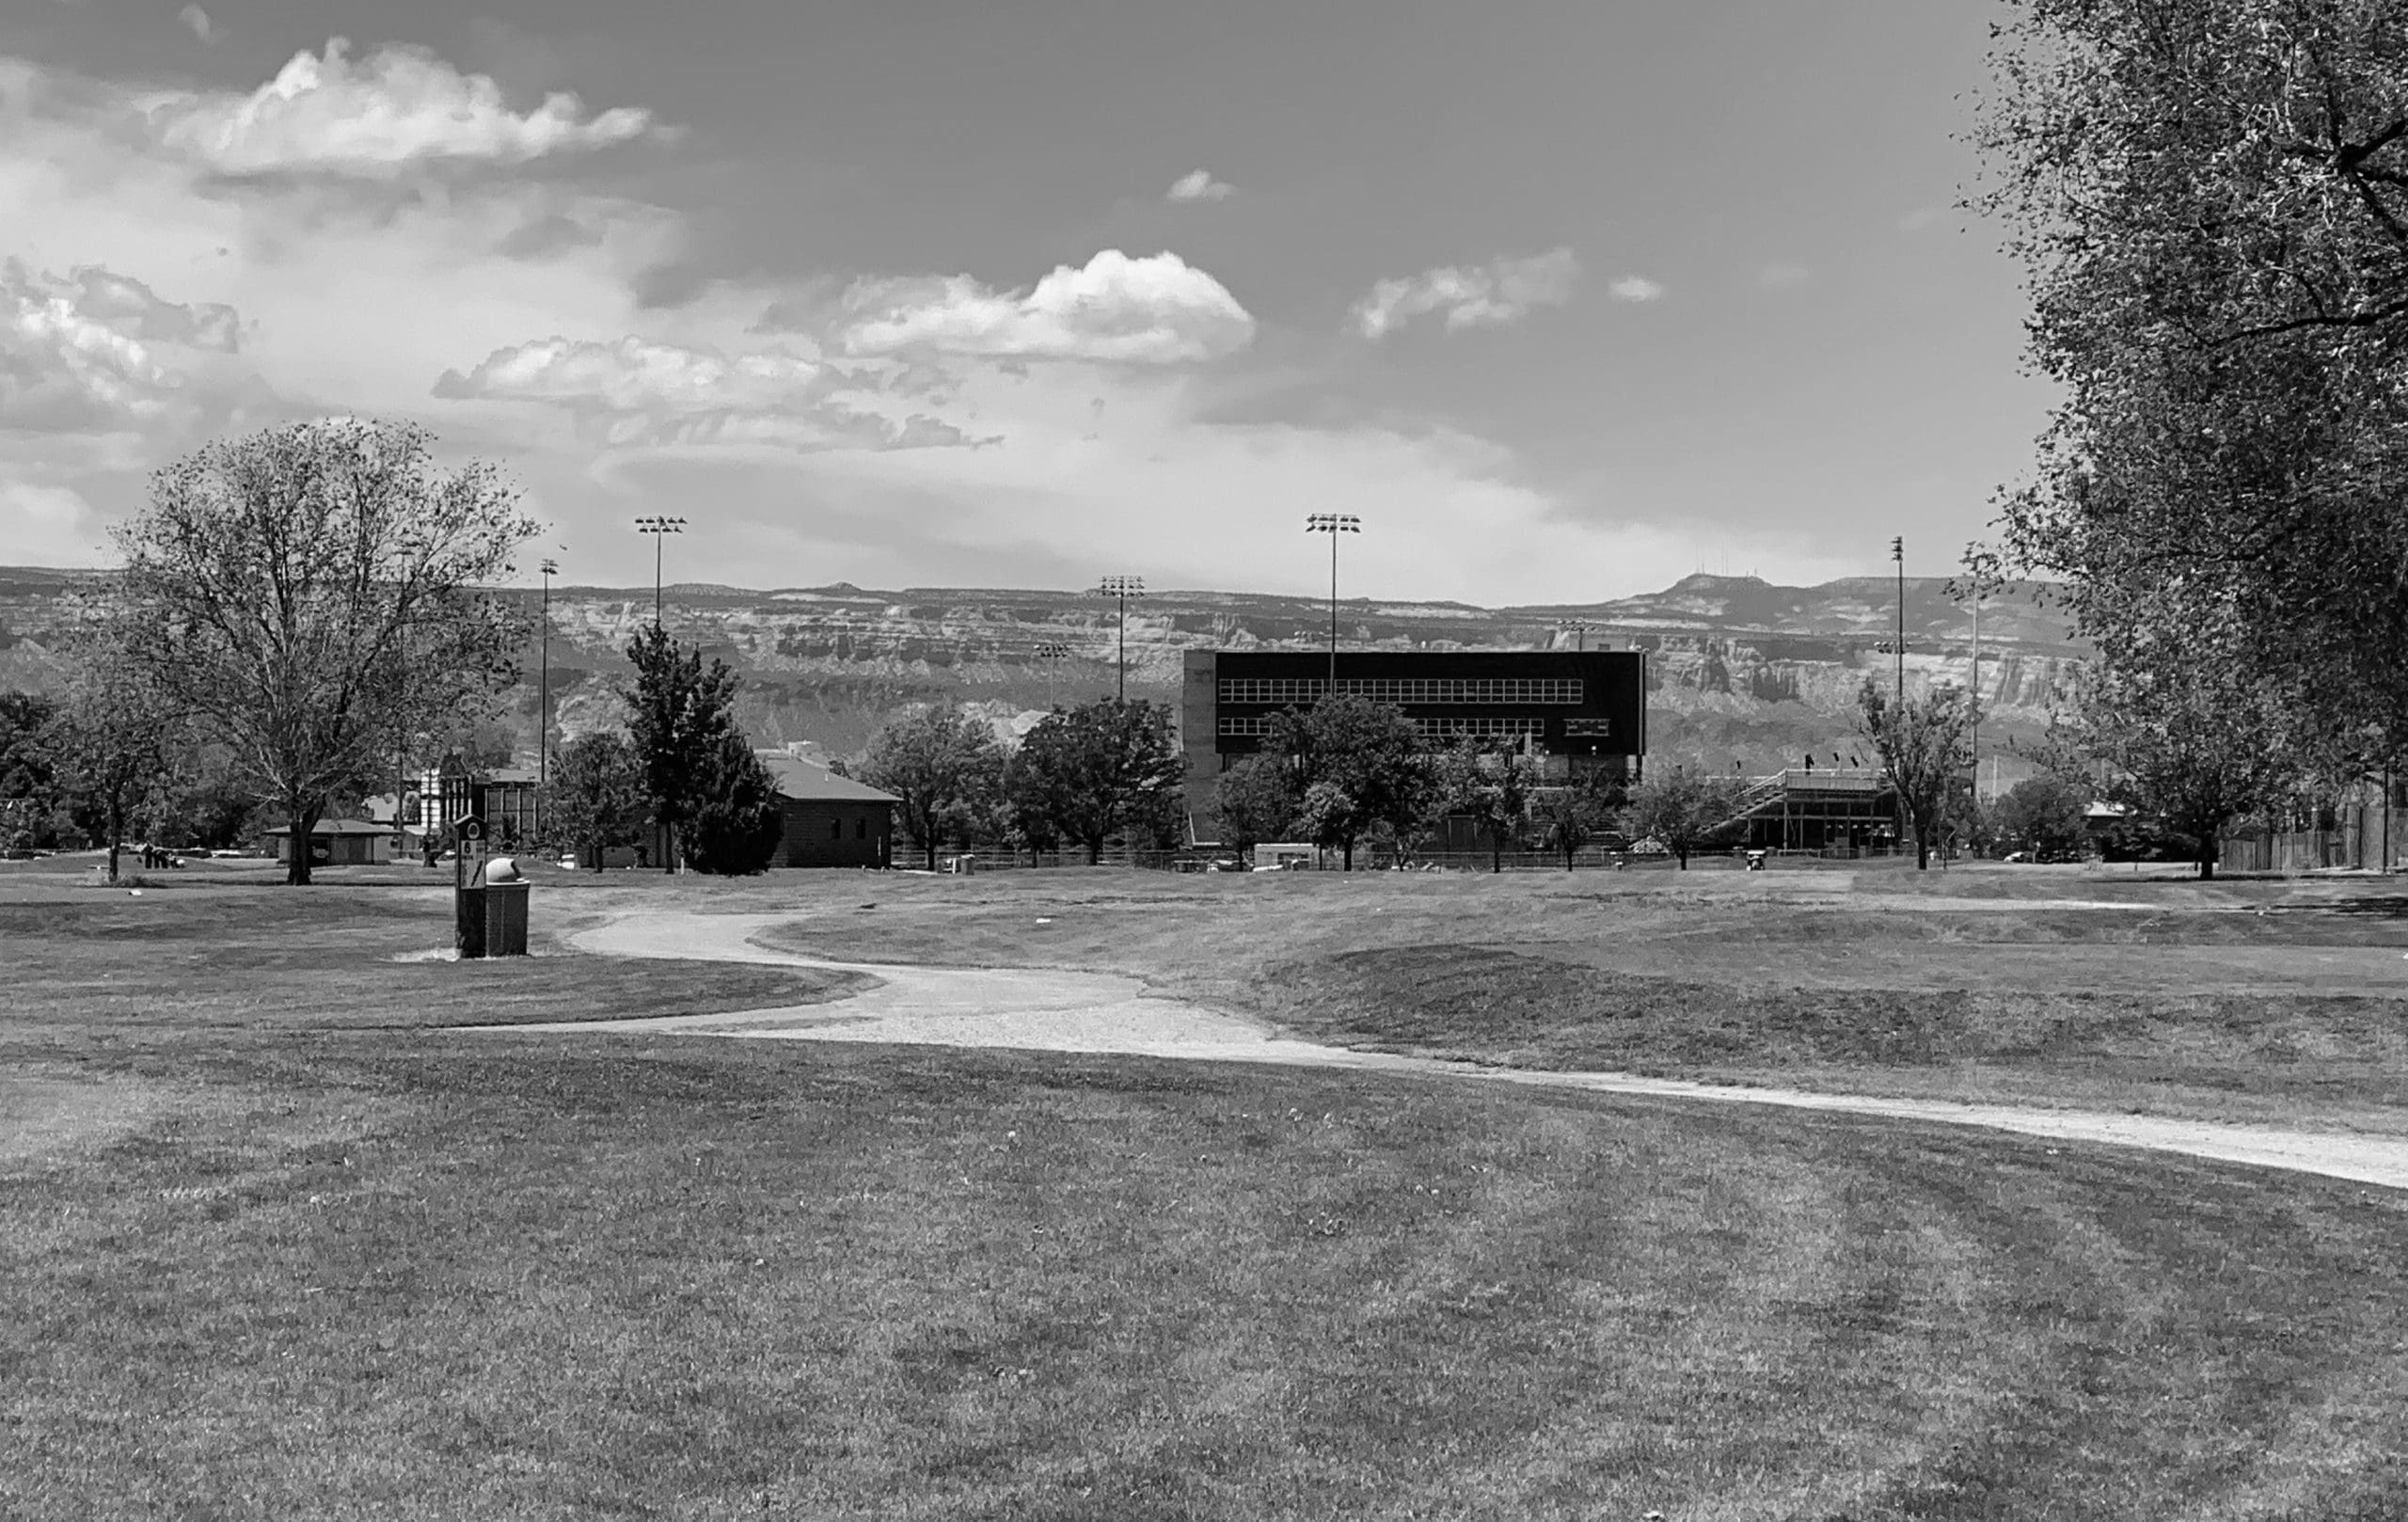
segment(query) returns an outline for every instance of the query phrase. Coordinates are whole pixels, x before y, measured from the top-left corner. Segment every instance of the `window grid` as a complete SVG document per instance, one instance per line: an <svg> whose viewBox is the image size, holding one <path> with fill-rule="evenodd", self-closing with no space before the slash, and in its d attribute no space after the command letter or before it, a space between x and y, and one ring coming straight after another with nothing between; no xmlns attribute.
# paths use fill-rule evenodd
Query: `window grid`
<svg viewBox="0 0 2408 1522"><path fill-rule="evenodd" d="M1385 703L1429 705L1578 705L1584 700L1584 682L1579 678L1339 679L1337 691ZM1317 703L1329 685L1324 679L1224 678L1219 681L1219 702L1242 704Z"/></svg>
<svg viewBox="0 0 2408 1522"><path fill-rule="evenodd" d="M1546 725L1545 720L1531 718L1441 717L1410 719L1418 734L1427 738L1544 737ZM1272 732L1273 716L1222 716L1217 719L1217 734L1228 737L1265 737Z"/></svg>

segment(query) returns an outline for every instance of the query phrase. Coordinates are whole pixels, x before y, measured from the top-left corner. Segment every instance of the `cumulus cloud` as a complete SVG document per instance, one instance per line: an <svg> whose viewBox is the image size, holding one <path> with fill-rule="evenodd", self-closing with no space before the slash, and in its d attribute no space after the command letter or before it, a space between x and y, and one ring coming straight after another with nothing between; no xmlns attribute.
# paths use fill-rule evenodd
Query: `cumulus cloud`
<svg viewBox="0 0 2408 1522"><path fill-rule="evenodd" d="M150 425L167 416L182 401L188 376L165 350L231 352L236 348L239 322L232 309L210 304L184 306L165 301L138 280L95 266L78 266L64 279L10 260L0 263L0 428L41 433L110 432Z"/></svg>
<svg viewBox="0 0 2408 1522"><path fill-rule="evenodd" d="M1665 289L1661 284L1641 276L1630 275L1618 278L1608 285L1608 294L1618 302L1640 304L1651 303L1659 299L1665 294Z"/></svg>
<svg viewBox="0 0 2408 1522"><path fill-rule="evenodd" d="M215 41L222 34L208 12L198 6L187 4L178 14L178 20L199 40L205 43Z"/></svg>
<svg viewBox="0 0 2408 1522"><path fill-rule="evenodd" d="M530 112L513 111L491 76L461 72L428 50L387 46L354 63L345 39L330 39L322 56L297 53L272 80L247 95L225 93L159 97L147 103L150 126L161 143L223 173L245 176L291 170L380 178L436 162L522 165L542 157L626 142L659 131L645 109L619 107L589 117L575 95L555 91Z"/></svg>
<svg viewBox="0 0 2408 1522"><path fill-rule="evenodd" d="M1234 193L1234 186L1214 178L1209 170L1199 167L1176 180L1166 192L1165 198L1173 202L1187 202L1223 199Z"/></svg>
<svg viewBox="0 0 2408 1522"><path fill-rule="evenodd" d="M1363 337L1377 340L1416 318L1438 313L1449 330L1517 322L1536 307L1568 302L1581 271L1571 249L1560 247L1526 258L1499 257L1481 266L1437 266L1412 277L1381 279L1353 309L1353 317Z"/></svg>
<svg viewBox="0 0 2408 1522"><path fill-rule="evenodd" d="M575 415L587 435L613 446L678 444L756 443L799 449L934 447L972 442L960 430L919 413L899 420L839 398L838 393L864 388L864 377L796 355L776 352L735 356L629 337L611 344L557 337L496 351L467 373L448 369L432 388L436 397L456 401L526 401L560 406Z"/></svg>
<svg viewBox="0 0 2408 1522"><path fill-rule="evenodd" d="M1220 282L1169 251L1133 260L1117 248L1097 253L1084 267L1059 266L1026 291L997 292L964 275L932 281L863 283L847 294L846 305L855 313L837 337L843 351L859 357L923 351L998 358L1065 359L1166 365L1216 358L1239 350L1253 339L1254 320Z"/></svg>

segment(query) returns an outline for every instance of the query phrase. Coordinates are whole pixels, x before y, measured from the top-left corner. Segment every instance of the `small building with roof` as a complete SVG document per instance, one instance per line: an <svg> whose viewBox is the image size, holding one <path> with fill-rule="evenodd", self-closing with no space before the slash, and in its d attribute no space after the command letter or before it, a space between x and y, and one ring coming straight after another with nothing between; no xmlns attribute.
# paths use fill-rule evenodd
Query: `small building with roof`
<svg viewBox="0 0 2408 1522"><path fill-rule="evenodd" d="M393 860L394 836L391 826L361 819L321 819L313 825L309 837L311 865L324 866L385 864ZM291 830L289 824L262 831L263 843L280 863L291 862Z"/></svg>
<svg viewBox="0 0 2408 1522"><path fill-rule="evenodd" d="M901 801L797 753L799 747L788 750L762 750L756 753L776 782L783 808L783 835L770 864L775 866L810 867L849 866L884 868L891 865L894 809Z"/></svg>

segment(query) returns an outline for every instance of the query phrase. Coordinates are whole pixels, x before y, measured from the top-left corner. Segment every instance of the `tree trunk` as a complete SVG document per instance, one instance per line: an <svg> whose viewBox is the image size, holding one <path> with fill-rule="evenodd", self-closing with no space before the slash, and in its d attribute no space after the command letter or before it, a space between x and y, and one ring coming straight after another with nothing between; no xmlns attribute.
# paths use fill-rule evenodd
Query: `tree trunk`
<svg viewBox="0 0 2408 1522"><path fill-rule="evenodd" d="M1679 870L1686 871L1689 852L1685 848L1675 849L1676 864Z"/></svg>
<svg viewBox="0 0 2408 1522"><path fill-rule="evenodd" d="M1919 832L1916 841L1917 864L1919 871L1927 870L1930 853L1928 843Z"/></svg>
<svg viewBox="0 0 2408 1522"><path fill-rule="evenodd" d="M1501 829L1493 828L1491 832L1492 847L1492 875L1501 874Z"/></svg>
<svg viewBox="0 0 2408 1522"><path fill-rule="evenodd" d="M310 838L319 814L315 806L298 802L287 802L289 856L287 884L293 886L305 886L312 883Z"/></svg>
<svg viewBox="0 0 2408 1522"><path fill-rule="evenodd" d="M1353 840L1349 838L1341 842L1341 871L1351 872Z"/></svg>
<svg viewBox="0 0 2408 1522"><path fill-rule="evenodd" d="M107 881L114 886L119 881L119 863L123 832L123 811L120 796L113 790L109 799L108 829Z"/></svg>
<svg viewBox="0 0 2408 1522"><path fill-rule="evenodd" d="M1099 865L1104 842L1101 836L1090 837L1085 843L1087 850L1087 863L1090 866Z"/></svg>

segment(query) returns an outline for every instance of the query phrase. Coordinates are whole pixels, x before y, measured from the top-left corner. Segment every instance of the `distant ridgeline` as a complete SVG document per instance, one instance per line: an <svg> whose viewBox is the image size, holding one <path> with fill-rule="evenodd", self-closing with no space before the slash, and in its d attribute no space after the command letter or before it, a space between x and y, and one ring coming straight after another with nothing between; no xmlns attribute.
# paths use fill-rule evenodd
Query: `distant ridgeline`
<svg viewBox="0 0 2408 1522"><path fill-rule="evenodd" d="M1757 772L1849 750L1855 695L1867 675L1893 682L1896 583L1877 577L1796 589L1743 578L1694 576L1656 594L1592 604L1487 609L1463 604L1341 599L1340 650L1636 648L1648 652L1652 758ZM811 741L833 756L855 753L895 709L943 698L972 706L1004 731L1025 727L1045 707L1109 695L1116 686L1117 604L1078 593L997 589L866 590L845 585L765 592L683 583L666 589L665 618L673 632L736 668L743 679L742 713L761 744ZM1130 604L1128 694L1177 706L1184 651L1193 648L1322 650L1328 642L1328 603L1303 596L1166 590ZM2082 655L2062 615L2022 592L1986 600L1980 617L1986 751L2038 737ZM553 588L550 679L560 723L572 734L616 721L614 684L627 674L625 644L653 615L652 589ZM58 646L59 600L76 573L0 568L0 688L53 689L67 673ZM1939 578L1907 580L1907 683L1971 680L1973 616ZM536 719L536 651L531 646L514 719L531 754Z"/></svg>

